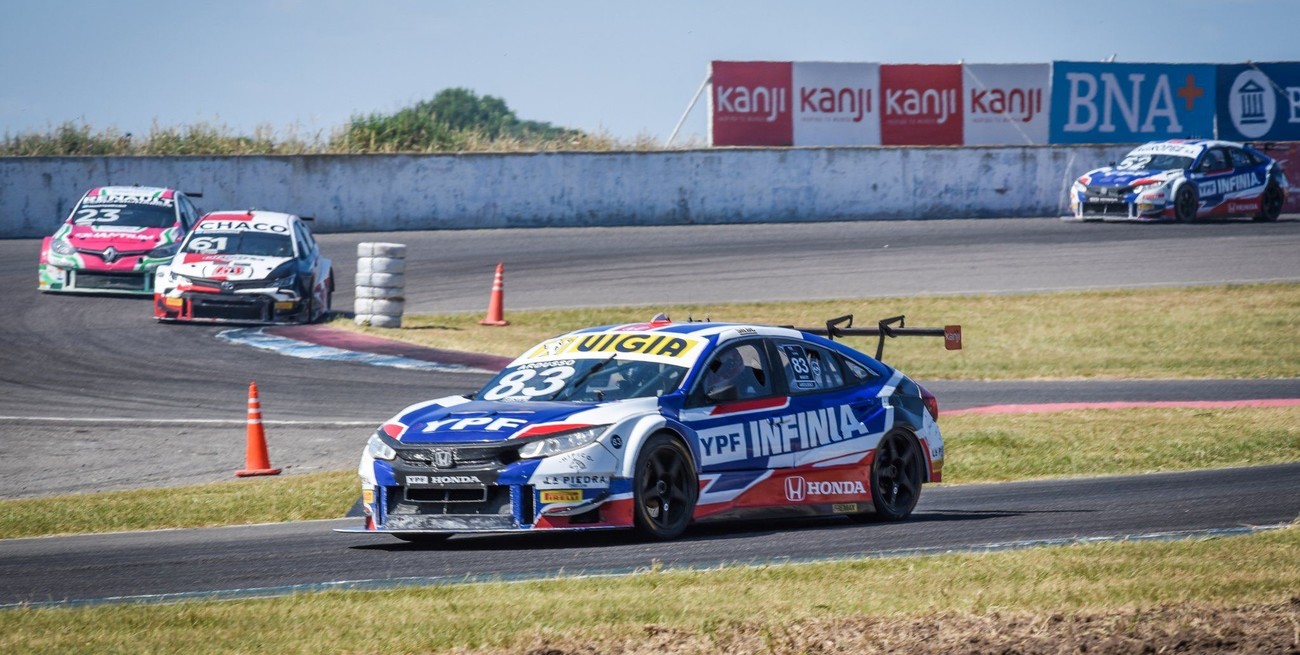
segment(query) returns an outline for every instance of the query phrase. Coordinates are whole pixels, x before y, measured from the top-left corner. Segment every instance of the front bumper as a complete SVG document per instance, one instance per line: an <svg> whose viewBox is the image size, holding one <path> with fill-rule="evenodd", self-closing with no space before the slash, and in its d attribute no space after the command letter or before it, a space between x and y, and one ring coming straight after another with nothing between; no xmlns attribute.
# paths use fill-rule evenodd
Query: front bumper
<svg viewBox="0 0 1300 655"><path fill-rule="evenodd" d="M62 267L47 263L38 264L38 289L43 292L56 293L105 293L139 295L153 294L154 275L152 271L112 272Z"/></svg>
<svg viewBox="0 0 1300 655"><path fill-rule="evenodd" d="M395 461L376 461L364 455L361 465L364 526L339 532L376 533L492 533L549 530L582 530L628 528L632 526L632 481L613 476L615 459L598 457L604 447L598 443L567 454L589 452L598 471L548 473L561 457L524 460L517 460L515 443L496 446L485 445L456 449L454 468L435 468L426 457L439 448L405 450Z"/></svg>
<svg viewBox="0 0 1300 655"><path fill-rule="evenodd" d="M174 321L220 323L263 324L271 325L303 323L308 320L307 304L297 297L266 290L264 292L224 293L195 292L189 291L154 295L154 317L160 321Z"/></svg>

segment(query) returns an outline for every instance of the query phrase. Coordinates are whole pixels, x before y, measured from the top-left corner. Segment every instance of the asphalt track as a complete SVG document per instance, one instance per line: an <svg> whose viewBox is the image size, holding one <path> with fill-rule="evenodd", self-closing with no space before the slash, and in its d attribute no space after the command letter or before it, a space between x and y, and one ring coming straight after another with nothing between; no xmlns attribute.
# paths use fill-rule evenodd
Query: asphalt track
<svg viewBox="0 0 1300 655"><path fill-rule="evenodd" d="M349 309L354 247L364 240L408 243L408 311L483 311L495 263L506 262L506 309L620 305L644 306L649 315L657 304L971 293L1001 293L1300 279L1300 221L1263 224L1241 221L1186 225L1072 224L1053 219L984 219L980 220L621 228L594 228L323 235L323 249L335 259L340 285L335 306ZM411 402L477 388L484 375L437 373L290 358L217 340L217 327L155 325L146 300L38 294L34 286L39 239L0 242L0 468L6 498L227 480L243 463L243 412L249 380L260 386L274 464L292 473L351 468L372 426ZM96 537L90 543L120 544L120 556L159 569L158 579L190 580L183 572L215 557L228 565L212 567L210 588L234 588L344 579L367 566L306 565L297 553L334 553L345 562L362 552L411 554L385 539L358 551L356 538L331 535L328 522L293 525ZM1001 383L926 381L949 409L991 404L1139 400L1209 400L1300 397L1300 380L1007 382ZM0 549L0 573L22 560L48 574L19 598L70 598L178 591L184 588L82 589L78 585L99 578L19 559L20 549L73 550L84 538L6 541ZM1047 486L1048 491L998 518L1014 523L979 540L1051 538L1053 521L1030 520L1083 492ZM924 527L951 522L947 519L871 527L813 526L813 530L850 535L859 552L894 546L915 529L917 543L942 545L945 537ZM1228 510L1213 518L1185 523L1139 516L1135 521L1077 525L1067 536L1236 525L1257 520ZM626 545L629 552L660 560L686 562L744 538L707 530L680 545ZM580 548L583 540L520 544L546 571L601 558ZM1258 522L1295 519L1298 494L1247 475L1242 497L1225 497L1224 505L1251 506L1257 496L1280 495L1285 507ZM215 538L239 553L236 543L265 539L265 559L236 567L207 550ZM928 490L924 508L941 499L944 513L978 512L956 488ZM781 556L783 540L810 540L801 528L772 542L765 557ZM1135 494L1156 506L1180 481ZM441 569L413 566L422 575L475 570L458 560ZM489 540L485 559L502 549Z"/></svg>

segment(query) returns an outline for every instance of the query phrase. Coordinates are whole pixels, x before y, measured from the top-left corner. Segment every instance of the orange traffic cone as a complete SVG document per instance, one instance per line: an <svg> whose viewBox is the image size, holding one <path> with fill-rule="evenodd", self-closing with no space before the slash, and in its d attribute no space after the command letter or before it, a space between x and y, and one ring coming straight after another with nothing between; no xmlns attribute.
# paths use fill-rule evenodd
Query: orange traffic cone
<svg viewBox="0 0 1300 655"><path fill-rule="evenodd" d="M251 382L249 389L247 438L246 445L246 469L236 471L235 475L241 477L279 474L281 469L271 468L268 453L257 386L255 382Z"/></svg>
<svg viewBox="0 0 1300 655"><path fill-rule="evenodd" d="M504 319L503 312L503 278L504 268L502 263L499 263L496 269L487 316L480 323L481 325L500 326L504 326L510 323Z"/></svg>

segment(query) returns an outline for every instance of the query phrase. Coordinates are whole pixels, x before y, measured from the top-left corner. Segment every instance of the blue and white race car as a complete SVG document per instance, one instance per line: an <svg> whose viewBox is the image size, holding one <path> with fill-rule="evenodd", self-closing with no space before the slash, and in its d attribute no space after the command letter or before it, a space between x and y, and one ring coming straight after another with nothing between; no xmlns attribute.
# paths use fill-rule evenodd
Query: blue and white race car
<svg viewBox="0 0 1300 655"><path fill-rule="evenodd" d="M1133 150L1118 164L1090 171L1077 179L1069 192L1073 219L1165 220L1186 221L1210 217L1248 216L1260 221L1273 221L1278 218L1286 201L1288 185L1280 164L1247 144L1212 140L1171 140L1145 144Z"/></svg>
<svg viewBox="0 0 1300 655"><path fill-rule="evenodd" d="M851 315L827 323L826 330L703 322L674 323L660 316L648 323L587 328L549 339L526 351L475 394L442 398L405 408L370 436L359 465L365 525L341 532L387 533L408 541L438 541L456 533L632 528L652 539L672 539L695 520L773 516L843 515L896 521L911 515L924 483L941 481L944 452L935 397L898 370L832 339L849 334L891 336L943 336L949 349L961 348L960 328L905 328L901 316L881 322L877 328L853 328Z"/></svg>

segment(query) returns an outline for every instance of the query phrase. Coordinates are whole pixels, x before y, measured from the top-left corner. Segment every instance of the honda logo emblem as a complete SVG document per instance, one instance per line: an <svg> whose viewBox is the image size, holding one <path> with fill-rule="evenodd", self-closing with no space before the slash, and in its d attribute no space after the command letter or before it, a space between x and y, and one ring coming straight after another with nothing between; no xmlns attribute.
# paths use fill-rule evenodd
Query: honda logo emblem
<svg viewBox="0 0 1300 655"><path fill-rule="evenodd" d="M446 450L438 450L433 452L433 461L436 468L450 468L453 464L453 452Z"/></svg>
<svg viewBox="0 0 1300 655"><path fill-rule="evenodd" d="M797 476L793 476L785 478L785 495L787 500L791 502L800 502L804 500L805 496L805 482L804 478Z"/></svg>

